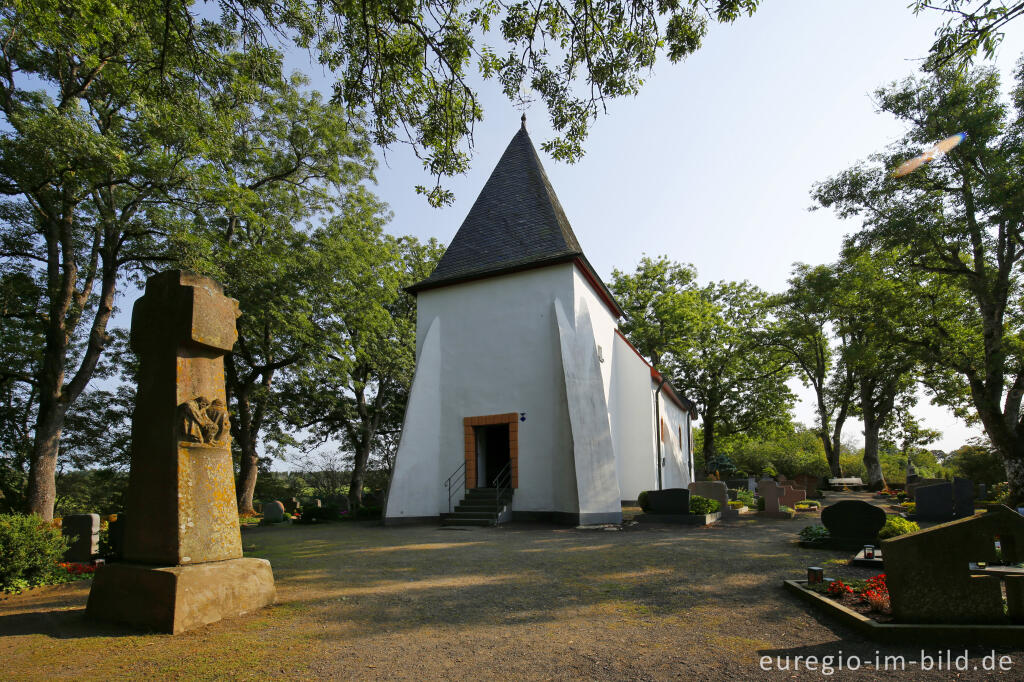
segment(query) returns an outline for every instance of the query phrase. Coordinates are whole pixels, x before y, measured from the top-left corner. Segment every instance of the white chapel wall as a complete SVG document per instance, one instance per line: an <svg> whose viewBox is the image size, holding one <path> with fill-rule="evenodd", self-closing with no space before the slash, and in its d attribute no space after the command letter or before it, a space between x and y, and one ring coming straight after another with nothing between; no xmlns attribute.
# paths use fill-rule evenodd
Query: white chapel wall
<svg viewBox="0 0 1024 682"><path fill-rule="evenodd" d="M612 435L615 446L621 496L625 500L636 500L640 492L657 488L657 474L653 435L654 407L652 396L650 368L636 353L627 342L616 334L613 339L611 356L612 376L609 394L609 406Z"/></svg>
<svg viewBox="0 0 1024 682"><path fill-rule="evenodd" d="M419 485L441 487L443 480L464 461L463 417L526 412L526 419L518 424L518 487L512 500L512 511L578 511L571 439L557 333L551 304L555 295L571 300L573 289L572 264L541 268L421 291L418 295L418 345L424 322L436 317L441 320L444 336L440 357L440 405L439 474L436 481L422 480ZM446 491L436 513L448 512Z"/></svg>

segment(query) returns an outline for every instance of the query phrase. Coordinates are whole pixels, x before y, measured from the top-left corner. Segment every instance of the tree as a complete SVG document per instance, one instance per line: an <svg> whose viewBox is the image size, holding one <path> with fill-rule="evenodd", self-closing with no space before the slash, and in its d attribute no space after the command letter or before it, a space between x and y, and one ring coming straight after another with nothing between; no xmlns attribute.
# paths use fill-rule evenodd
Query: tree
<svg viewBox="0 0 1024 682"><path fill-rule="evenodd" d="M678 339L683 338L696 323L703 308L695 286L696 272L692 265L672 263L665 255L654 259L644 256L633 275L613 269L611 289L626 316L620 328L642 355L648 358L653 366L660 371L664 368L664 360Z"/></svg>
<svg viewBox="0 0 1024 682"><path fill-rule="evenodd" d="M384 205L367 192L352 192L346 199L344 210L313 236L313 252L318 255L315 270L321 277L320 285L330 313L318 330L333 350L298 369L290 391L292 422L311 433L310 444L318 444L341 437L342 445L354 453L348 494L353 510L362 504L362 491L372 452L388 440L385 433L399 430L414 369L416 315L414 298L401 289L427 276L444 251L434 240L422 245L412 237L394 238L381 230L389 218Z"/></svg>
<svg viewBox="0 0 1024 682"><path fill-rule="evenodd" d="M323 102L317 93L304 91L309 82L298 76L284 77L278 56L268 59L261 80L255 81L243 70L234 70L233 80L222 96L245 104L234 112L231 147L202 161L204 173L215 180L187 206L193 218L190 231L176 235L178 257L185 267L216 278L240 304L239 335L234 351L225 358L226 387L232 416L232 432L239 459L237 502L240 513L252 515L261 440L268 436L279 446L295 442L285 431L285 413L274 378L291 366L328 351L317 324L331 314L322 295L323 276L306 221L344 208L343 194L371 175L374 163L363 128L338 105Z"/></svg>
<svg viewBox="0 0 1024 682"><path fill-rule="evenodd" d="M930 50L929 64L933 67L950 65L965 66L981 51L986 58L992 58L1004 35L1002 29L1010 22L1024 15L1024 2L1002 2L995 3L990 0L983 0L972 3L964 0L916 0L912 6L916 15L928 9L949 15L948 22L936 31L936 40Z"/></svg>
<svg viewBox="0 0 1024 682"><path fill-rule="evenodd" d="M673 386L696 401L703 428L703 461L708 464L714 460L716 439L743 433L755 434L788 421L793 398L785 383L793 373L782 353L767 340L766 331L769 320L769 296L749 283L721 282L699 287L694 281L696 272L691 267L672 263L663 257L656 260L643 258L635 274L614 273L611 289L629 317L623 328L626 335L650 361L671 379Z"/></svg>
<svg viewBox="0 0 1024 682"><path fill-rule="evenodd" d="M905 303L894 286L890 271L899 266L886 253L871 253L848 246L837 267L844 285L838 292L833 303L839 330L847 340L844 350L844 360L856 382L856 413L863 421L865 438L863 458L869 489L880 490L887 487L879 455L880 434L900 400L907 410L915 401L913 397L917 384L917 364L912 350L893 341L898 335L894 321L906 317Z"/></svg>
<svg viewBox="0 0 1024 682"><path fill-rule="evenodd" d="M81 3L47 2L9 5L0 10L0 109L5 127L0 139L0 217L0 263L4 276L16 272L28 275L38 290L37 307L16 311L24 320L35 315L44 338L37 362L16 379L29 386L36 402L26 508L49 520L54 506L54 474L66 415L88 384L109 341L108 326L119 286L141 275L149 265L167 258L163 237L175 226L175 214L165 209L170 200L203 182L191 162L230 138L230 101L214 97L225 76L223 54L231 48L233 37L209 22L195 23L181 7L146 1L124 5L106 0L87 0ZM258 73L262 51L254 50L240 62Z"/></svg>
<svg viewBox="0 0 1024 682"><path fill-rule="evenodd" d="M989 69L962 73L941 69L882 88L876 93L881 109L908 123L908 133L887 151L815 187L814 196L822 206L833 207L841 217L860 216L864 225L851 241L856 247L891 260L884 272L893 300L902 302L891 320L891 340L910 352L922 366L923 381L938 401L966 415L973 409L1003 459L1014 500L1024 499L1024 423L1020 411L1024 388L1024 349L1021 338L1021 287L1019 271L1024 248L1021 217L1024 206L1024 119L1024 65L1019 65L1012 100L1014 116L1000 99L998 75ZM952 152L903 178L893 178L888 170L951 131L966 131L966 140Z"/></svg>
<svg viewBox="0 0 1024 682"><path fill-rule="evenodd" d="M373 142L386 148L398 141L410 142L430 173L440 176L463 173L469 165L465 143L483 113L470 76L474 65L483 79L496 79L509 99L522 98L522 86L529 86L546 105L558 136L543 147L557 158L572 161L580 156L589 125L612 99L636 95L662 49L674 63L697 51L711 21L729 23L756 10L758 0L684 0L671 2L604 0L564 3L559 0L513 3L484 0L350 3L301 0L282 4L273 0L227 0L221 3L226 23L258 41L269 35L291 35L299 46L313 49L320 62L336 74L335 97L349 110L367 113ZM430 189L419 187L435 205L452 200L452 194L438 185Z"/></svg>
<svg viewBox="0 0 1024 682"><path fill-rule="evenodd" d="M1005 470L998 452L980 439L976 439L970 443L964 445L950 453L944 464L952 469L955 474L970 479L974 482L992 486L1002 481L1005 476Z"/></svg>
<svg viewBox="0 0 1024 682"><path fill-rule="evenodd" d="M772 340L789 359L799 374L805 386L810 386L815 392L817 418L816 431L822 443L832 477L841 477L840 456L843 427L852 410L856 384L854 373L846 357L848 341L844 328L836 324L835 299L842 284L835 270L828 266L809 266L797 263L788 290L773 301L777 324L773 326Z"/></svg>

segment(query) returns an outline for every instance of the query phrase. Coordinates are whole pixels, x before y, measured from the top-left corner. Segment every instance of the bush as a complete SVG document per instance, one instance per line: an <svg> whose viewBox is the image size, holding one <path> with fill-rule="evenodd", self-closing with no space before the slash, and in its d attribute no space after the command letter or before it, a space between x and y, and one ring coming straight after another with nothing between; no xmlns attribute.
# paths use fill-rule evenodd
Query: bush
<svg viewBox="0 0 1024 682"><path fill-rule="evenodd" d="M830 539L830 534L827 528L819 524L806 526L799 533L799 539L804 542L818 544L822 544Z"/></svg>
<svg viewBox="0 0 1024 682"><path fill-rule="evenodd" d="M1005 504L1009 502L1010 496L1010 491L1008 482L1003 481L993 486L988 496L995 502L1001 504Z"/></svg>
<svg viewBox="0 0 1024 682"><path fill-rule="evenodd" d="M694 495L690 497L689 510L691 514L698 514L702 515L714 513L720 511L720 505L717 500L713 500L699 496Z"/></svg>
<svg viewBox="0 0 1024 682"><path fill-rule="evenodd" d="M755 505L755 497L752 491L745 489L738 489L736 492L736 496L737 500L743 502L746 506L751 507Z"/></svg>
<svg viewBox="0 0 1024 682"><path fill-rule="evenodd" d="M879 540L896 537L919 531L920 527L917 523L909 521L901 517L893 515L888 515L886 522L882 529L878 535Z"/></svg>
<svg viewBox="0 0 1024 682"><path fill-rule="evenodd" d="M757 511L765 511L766 507L765 497L758 497L756 503L757 501Z"/></svg>
<svg viewBox="0 0 1024 682"><path fill-rule="evenodd" d="M313 507L303 508L301 515L295 519L296 523L305 524L309 524L327 521L337 521L342 520L343 515L338 506L333 504L329 504L323 507Z"/></svg>
<svg viewBox="0 0 1024 682"><path fill-rule="evenodd" d="M745 504L742 500L729 501L729 507L732 509L740 509L745 508Z"/></svg>
<svg viewBox="0 0 1024 682"><path fill-rule="evenodd" d="M916 503L914 502L907 501L901 503L900 506L905 512L911 514L916 513Z"/></svg>
<svg viewBox="0 0 1024 682"><path fill-rule="evenodd" d="M648 512L648 495L647 491L642 491L638 496L638 504L644 512Z"/></svg>
<svg viewBox="0 0 1024 682"><path fill-rule="evenodd" d="M796 507L806 507L815 509L820 508L821 504L818 500L802 500L797 503Z"/></svg>
<svg viewBox="0 0 1024 682"><path fill-rule="evenodd" d="M18 591L27 587L45 584L54 579L57 573L57 566L68 546L67 540L63 538L60 530L43 521L39 516L10 515L0 515L0 591Z"/></svg>

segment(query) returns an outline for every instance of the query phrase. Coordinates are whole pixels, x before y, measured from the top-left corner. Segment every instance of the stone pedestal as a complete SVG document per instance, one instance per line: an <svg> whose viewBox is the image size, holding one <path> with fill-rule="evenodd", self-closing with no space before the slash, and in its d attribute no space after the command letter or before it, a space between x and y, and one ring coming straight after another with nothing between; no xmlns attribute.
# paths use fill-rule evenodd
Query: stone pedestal
<svg viewBox="0 0 1024 682"><path fill-rule="evenodd" d="M130 343L140 359L137 399L133 418L131 468L127 498L122 555L127 564L108 565L97 572L87 610L93 616L175 633L255 609L274 601L273 579L268 561L242 558L226 402L223 356L231 350L236 340L237 301L225 296L219 283L183 270L158 273L147 281L145 295L134 304Z"/></svg>
<svg viewBox="0 0 1024 682"><path fill-rule="evenodd" d="M139 564L116 563L107 565L97 571L88 601L87 612L91 617L121 622L166 633L176 634L227 618L245 614L274 602L275 590L270 563L265 559L241 558L186 566L158 567Z"/></svg>

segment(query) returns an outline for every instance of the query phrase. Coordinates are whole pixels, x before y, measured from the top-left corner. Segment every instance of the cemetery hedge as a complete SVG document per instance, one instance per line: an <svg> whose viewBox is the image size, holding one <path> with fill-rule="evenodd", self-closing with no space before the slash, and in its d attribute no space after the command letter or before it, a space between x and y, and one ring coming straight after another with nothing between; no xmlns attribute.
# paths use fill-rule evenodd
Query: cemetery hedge
<svg viewBox="0 0 1024 682"><path fill-rule="evenodd" d="M921 527L915 522L909 521L899 516L892 515L888 515L886 522L882 529L878 535L878 539L884 539L896 537L919 531Z"/></svg>
<svg viewBox="0 0 1024 682"><path fill-rule="evenodd" d="M691 514L705 515L720 511L720 502L696 495L691 495L689 510Z"/></svg>
<svg viewBox="0 0 1024 682"><path fill-rule="evenodd" d="M69 544L59 529L36 515L2 514L0 518L0 592L16 592L28 587L65 581L69 573L58 565Z"/></svg>

